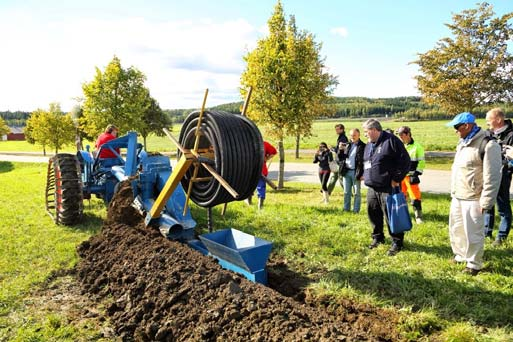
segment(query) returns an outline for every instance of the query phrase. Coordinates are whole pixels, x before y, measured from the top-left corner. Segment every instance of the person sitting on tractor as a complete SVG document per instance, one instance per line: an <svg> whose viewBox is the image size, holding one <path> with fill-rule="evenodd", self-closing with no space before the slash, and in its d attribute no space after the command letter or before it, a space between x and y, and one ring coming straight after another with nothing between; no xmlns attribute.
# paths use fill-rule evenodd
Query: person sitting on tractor
<svg viewBox="0 0 513 342"><path fill-rule="evenodd" d="M100 134L95 144L96 151L97 150L99 150L102 145L109 141L116 139L118 133L118 129L115 125L109 124L105 130L104 133ZM100 151L99 159L113 158L117 157L109 148L105 148ZM114 150L119 154L120 152L119 147Z"/></svg>

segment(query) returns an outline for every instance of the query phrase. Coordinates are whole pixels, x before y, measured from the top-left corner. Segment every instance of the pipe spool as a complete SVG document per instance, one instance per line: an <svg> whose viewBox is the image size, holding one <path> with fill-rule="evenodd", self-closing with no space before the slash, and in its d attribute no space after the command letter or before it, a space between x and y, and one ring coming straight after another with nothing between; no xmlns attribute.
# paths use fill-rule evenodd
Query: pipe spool
<svg viewBox="0 0 513 342"><path fill-rule="evenodd" d="M260 178L264 159L263 139L259 130L253 122L246 117L221 111L205 110L199 128L199 136L198 151L209 151L200 155L211 160L207 163L239 194L238 198L233 197L218 180L212 177L208 170L199 165L198 173L194 176L194 168L189 168L181 180L182 186L187 190L192 179L192 188L190 198L198 205L204 207L212 207L219 204L239 200L243 200L250 196L254 191ZM196 111L189 114L183 124L179 138L179 142L184 150L194 149L200 112ZM178 154L179 159L183 152L179 149Z"/></svg>

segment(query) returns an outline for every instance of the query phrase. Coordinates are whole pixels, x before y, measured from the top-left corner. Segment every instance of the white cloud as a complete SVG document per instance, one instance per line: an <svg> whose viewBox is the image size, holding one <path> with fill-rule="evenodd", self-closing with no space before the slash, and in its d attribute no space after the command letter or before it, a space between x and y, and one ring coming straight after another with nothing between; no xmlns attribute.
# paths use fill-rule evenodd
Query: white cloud
<svg viewBox="0 0 513 342"><path fill-rule="evenodd" d="M342 37L345 38L348 36L348 32L347 28L343 27L334 27L336 28L332 28L330 31L331 34L337 35Z"/></svg>
<svg viewBox="0 0 513 342"><path fill-rule="evenodd" d="M163 108L200 107L204 88L210 87L208 106L228 101L237 101L240 75L244 67L242 57L255 42L259 34L258 30L243 19L220 22L208 20L194 21L153 21L135 17L115 20L103 20L91 18L67 18L49 23L23 13L2 13L0 17L0 32L9 32L0 36L2 51L0 94L0 110L33 110L39 107L47 108L50 102L60 102L63 110L69 110L75 102L73 98L82 95L81 84L93 80L96 66L103 70L114 55L119 57L123 67L134 66L147 76L147 86Z"/></svg>

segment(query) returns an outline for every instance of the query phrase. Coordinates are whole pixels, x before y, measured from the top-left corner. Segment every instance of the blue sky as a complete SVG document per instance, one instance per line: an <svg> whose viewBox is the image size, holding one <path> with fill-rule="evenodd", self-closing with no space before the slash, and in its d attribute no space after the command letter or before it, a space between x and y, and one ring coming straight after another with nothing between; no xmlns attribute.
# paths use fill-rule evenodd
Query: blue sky
<svg viewBox="0 0 513 342"><path fill-rule="evenodd" d="M204 89L209 88L208 106L240 100L238 93L240 75L244 68L242 56L255 47L256 41L266 36L266 24L273 11L276 0L245 1L223 0L111 1L107 0L67 1L12 1L0 0L0 110L20 110L31 111L37 108L47 108L51 102L59 102L64 110L70 110L82 94L81 85L94 79L95 67L103 69L116 54L124 67L134 66L147 76L147 87L163 108L196 108L200 106ZM314 34L317 42L322 43L321 55L325 57L328 71L338 77L340 83L334 94L340 96L388 97L418 95L413 77L417 72L416 65L408 64L416 58L416 54L432 49L440 38L451 35L444 24L452 21L452 14L476 7L476 1L460 0L433 0L425 1L403 0L390 1L366 0L320 0L316 1L296 0L282 0L285 14L295 16L298 27ZM489 0L498 16L513 11L512 0Z"/></svg>

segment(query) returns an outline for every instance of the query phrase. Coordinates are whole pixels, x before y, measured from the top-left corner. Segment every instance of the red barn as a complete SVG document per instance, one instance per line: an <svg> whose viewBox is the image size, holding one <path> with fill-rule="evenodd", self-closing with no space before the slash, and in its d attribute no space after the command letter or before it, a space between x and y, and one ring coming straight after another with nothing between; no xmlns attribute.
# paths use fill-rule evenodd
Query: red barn
<svg viewBox="0 0 513 342"><path fill-rule="evenodd" d="M11 131L11 132L6 135L7 139L5 140L12 141L20 141L25 140L25 135L23 129L23 127L9 127Z"/></svg>

